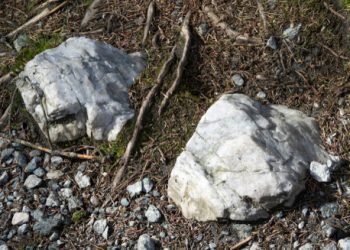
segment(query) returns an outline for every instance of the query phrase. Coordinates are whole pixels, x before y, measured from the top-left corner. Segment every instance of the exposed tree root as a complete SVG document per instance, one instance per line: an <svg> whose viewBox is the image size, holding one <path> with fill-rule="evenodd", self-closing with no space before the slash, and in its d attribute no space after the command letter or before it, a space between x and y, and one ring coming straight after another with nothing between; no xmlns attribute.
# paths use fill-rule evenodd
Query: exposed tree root
<svg viewBox="0 0 350 250"><path fill-rule="evenodd" d="M146 42L150 27L151 23L152 20L155 12L155 2L153 1L151 1L148 8L147 15L146 26L145 24L144 34L141 46L144 47Z"/></svg>
<svg viewBox="0 0 350 250"><path fill-rule="evenodd" d="M81 23L81 27L83 28L87 26L88 22L92 20L94 17L97 11L97 8L103 0L94 0L90 5L87 10Z"/></svg>
<svg viewBox="0 0 350 250"><path fill-rule="evenodd" d="M171 66L175 60L175 56L176 46L174 46L168 59L164 64L158 76L156 83L149 92L143 102L139 112L133 133L131 140L128 143L127 147L123 156L121 159L122 165L113 178L112 187L116 188L120 182L120 181L124 174L132 153L134 149L140 133L142 129L143 125L143 120L145 115L152 103L154 97L158 92L163 83L165 77L169 71Z"/></svg>
<svg viewBox="0 0 350 250"><path fill-rule="evenodd" d="M184 68L187 62L188 54L190 45L191 35L190 31L189 24L191 14L190 10L186 15L184 19L181 31L181 35L183 38L185 42L182 53L181 58L178 65L176 74L176 78L172 85L171 86L165 94L158 111L158 114L161 115L164 110L164 109L167 104L170 97L172 96L179 84L183 74Z"/></svg>

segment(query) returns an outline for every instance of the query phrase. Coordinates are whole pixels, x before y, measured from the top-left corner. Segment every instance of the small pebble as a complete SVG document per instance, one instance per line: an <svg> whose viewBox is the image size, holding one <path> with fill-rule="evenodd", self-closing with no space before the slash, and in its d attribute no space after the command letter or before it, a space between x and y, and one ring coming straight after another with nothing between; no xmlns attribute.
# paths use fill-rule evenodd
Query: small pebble
<svg viewBox="0 0 350 250"><path fill-rule="evenodd" d="M300 229L300 230L304 228L305 224L305 221L303 221L298 224L298 229Z"/></svg>
<svg viewBox="0 0 350 250"><path fill-rule="evenodd" d="M154 185L152 181L149 177L147 177L142 180L143 191L147 193L149 193L152 189Z"/></svg>
<svg viewBox="0 0 350 250"><path fill-rule="evenodd" d="M209 29L209 27L207 23L203 23L199 25L197 29L198 34L201 36L202 36L206 35Z"/></svg>
<svg viewBox="0 0 350 250"><path fill-rule="evenodd" d="M302 25L300 24L299 24L296 26L291 25L290 27L283 31L283 35L282 33L283 38L285 38L289 40L293 40L299 33L300 29Z"/></svg>
<svg viewBox="0 0 350 250"><path fill-rule="evenodd" d="M42 183L42 179L41 179L35 175L29 175L26 179L24 183L24 186L29 189L32 189L38 186Z"/></svg>
<svg viewBox="0 0 350 250"><path fill-rule="evenodd" d="M302 208L302 213L305 218L309 213L309 209L307 207L303 207L305 208Z"/></svg>
<svg viewBox="0 0 350 250"><path fill-rule="evenodd" d="M62 163L63 162L63 158L59 156L52 156L51 158L51 162L52 166L56 167Z"/></svg>
<svg viewBox="0 0 350 250"><path fill-rule="evenodd" d="M271 36L267 41L266 46L274 50L278 49L277 48L277 43L275 37Z"/></svg>
<svg viewBox="0 0 350 250"><path fill-rule="evenodd" d="M39 177L43 177L45 174L46 173L44 169L40 167L36 169L35 169L33 173L34 174Z"/></svg>
<svg viewBox="0 0 350 250"><path fill-rule="evenodd" d="M129 206L129 202L126 198L122 198L120 202L123 207L125 207Z"/></svg>
<svg viewBox="0 0 350 250"><path fill-rule="evenodd" d="M98 206L100 202L99 202L98 198L94 195L92 197L91 195L90 202L91 204L96 207Z"/></svg>
<svg viewBox="0 0 350 250"><path fill-rule="evenodd" d="M90 186L91 185L91 181L89 176L83 174L82 172L78 171L74 178L74 179L77 183L80 188L85 188Z"/></svg>
<svg viewBox="0 0 350 250"><path fill-rule="evenodd" d="M29 220L29 214L24 212L18 212L14 214L12 220L11 224L14 225L21 225L27 223Z"/></svg>
<svg viewBox="0 0 350 250"><path fill-rule="evenodd" d="M0 176L0 187L5 185L9 180L9 176L7 172L8 171L4 171Z"/></svg>
<svg viewBox="0 0 350 250"><path fill-rule="evenodd" d="M19 235L21 236L26 234L29 230L30 229L29 224L24 224L20 226L19 226L17 231L18 235Z"/></svg>
<svg viewBox="0 0 350 250"><path fill-rule="evenodd" d="M50 241L54 241L58 240L59 236L57 232L54 232L54 234L53 232L49 238Z"/></svg>
<svg viewBox="0 0 350 250"><path fill-rule="evenodd" d="M159 233L160 238L165 238L166 237L166 233L162 231L162 232Z"/></svg>
<svg viewBox="0 0 350 250"><path fill-rule="evenodd" d="M211 242L209 245L209 248L212 249L216 249L217 245L215 243Z"/></svg>
<svg viewBox="0 0 350 250"><path fill-rule="evenodd" d="M99 219L101 220L96 220L93 225L93 228L96 233L100 235L102 235L105 230L107 226L107 220L105 219Z"/></svg>
<svg viewBox="0 0 350 250"><path fill-rule="evenodd" d="M320 208L321 214L323 218L327 218L331 217L340 213L340 207L337 203L333 202L335 203L327 203L321 206Z"/></svg>
<svg viewBox="0 0 350 250"><path fill-rule="evenodd" d="M144 234L140 236L137 243L137 250L155 250L155 243L153 239L147 234Z"/></svg>
<svg viewBox="0 0 350 250"><path fill-rule="evenodd" d="M145 215L147 218L148 222L152 223L156 223L159 222L162 216L159 210L154 205L150 205L147 210L145 214Z"/></svg>
<svg viewBox="0 0 350 250"><path fill-rule="evenodd" d="M232 76L232 82L233 82L235 86L242 87L244 84L244 79L240 76L242 75L236 74Z"/></svg>
<svg viewBox="0 0 350 250"><path fill-rule="evenodd" d="M143 185L141 181L138 181L133 184L127 186L127 190L130 195L130 197L134 197L135 196L140 195L143 189Z"/></svg>
<svg viewBox="0 0 350 250"><path fill-rule="evenodd" d="M265 92L261 91L259 91L256 96L257 98L261 99L265 99L267 95L266 94Z"/></svg>
<svg viewBox="0 0 350 250"><path fill-rule="evenodd" d="M47 179L58 179L64 175L64 173L60 170L50 170L46 175Z"/></svg>

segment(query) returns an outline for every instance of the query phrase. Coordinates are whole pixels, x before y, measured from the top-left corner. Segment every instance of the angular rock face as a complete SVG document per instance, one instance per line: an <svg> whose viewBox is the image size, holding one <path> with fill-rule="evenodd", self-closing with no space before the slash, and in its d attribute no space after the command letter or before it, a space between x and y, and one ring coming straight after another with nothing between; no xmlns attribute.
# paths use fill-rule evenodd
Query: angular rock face
<svg viewBox="0 0 350 250"><path fill-rule="evenodd" d="M106 44L82 37L68 39L56 48L47 50L28 62L24 70L18 77L17 84L27 109L38 123L45 135L48 127L50 138L53 142L72 140L87 134L97 140L114 140L126 121L133 117L134 111L129 107L128 94L128 89L145 66L146 62L140 53L127 54L118 49Z"/></svg>
<svg viewBox="0 0 350 250"><path fill-rule="evenodd" d="M250 221L268 217L268 211L279 204L292 205L296 197L303 189L308 167L311 161L326 162L329 156L322 146L317 126L314 120L301 112L276 105L265 106L241 94L228 94L221 97L206 113L201 119L194 134L187 144L184 152L178 157L170 178L168 188L168 194L182 210L184 216L202 221L213 220L220 218L228 218L234 220Z"/></svg>

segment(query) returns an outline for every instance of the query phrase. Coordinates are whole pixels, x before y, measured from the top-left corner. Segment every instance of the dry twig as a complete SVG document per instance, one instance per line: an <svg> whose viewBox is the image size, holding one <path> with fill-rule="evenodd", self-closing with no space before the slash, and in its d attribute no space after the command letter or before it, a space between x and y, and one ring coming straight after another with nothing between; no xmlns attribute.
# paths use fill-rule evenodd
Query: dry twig
<svg viewBox="0 0 350 250"><path fill-rule="evenodd" d="M332 13L336 16L343 20L344 22L346 19L346 17L345 17L339 13L331 7L325 2L323 2L324 6Z"/></svg>
<svg viewBox="0 0 350 250"><path fill-rule="evenodd" d="M94 0L90 5L87 10L81 23L81 27L85 27L87 25L90 20L92 20L95 15L97 11L97 8L103 0Z"/></svg>
<svg viewBox="0 0 350 250"><path fill-rule="evenodd" d="M333 55L336 57L340 58L344 60L348 60L349 58L345 56L340 55L337 53L332 49L326 45L324 44L320 44L321 46L327 50Z"/></svg>
<svg viewBox="0 0 350 250"><path fill-rule="evenodd" d="M179 84L183 74L184 68L187 62L188 54L190 45L191 35L190 31L189 24L191 14L190 10L186 15L184 19L181 31L181 35L185 41L184 47L182 53L177 69L176 79L175 80L164 96L164 97L160 105L158 112L159 115L161 115L164 109L167 104L170 97L172 96Z"/></svg>
<svg viewBox="0 0 350 250"><path fill-rule="evenodd" d="M229 37L234 40L238 42L249 43L257 44L261 44L262 42L262 40L258 38L250 38L246 36L241 35L240 33L230 28L228 24L227 23L220 20L220 19L213 11L209 6L205 6L204 5L203 10L208 16L211 20L213 22L214 26L217 26L224 30Z"/></svg>
<svg viewBox="0 0 350 250"><path fill-rule="evenodd" d="M247 244L248 242L252 240L253 236L250 236L245 239L239 242L229 249L232 250L239 249L243 246Z"/></svg>
<svg viewBox="0 0 350 250"><path fill-rule="evenodd" d="M267 22L263 6L260 0L256 0L259 13L262 20L264 31L266 35L268 33Z"/></svg>
<svg viewBox="0 0 350 250"><path fill-rule="evenodd" d="M146 26L145 24L144 34L141 46L144 47L146 42L150 27L151 23L152 20L155 12L155 2L153 1L151 1L148 8L147 15Z"/></svg>
<svg viewBox="0 0 350 250"><path fill-rule="evenodd" d="M16 35L19 32L31 25L52 14L64 6L67 2L68 1L64 1L64 2L60 4L54 8L50 10L49 8L45 8L41 13L35 16L28 21L24 24L13 31L6 35L6 37L12 37Z"/></svg>
<svg viewBox="0 0 350 250"><path fill-rule="evenodd" d="M164 64L158 76L156 83L149 92L143 102L139 112L133 133L131 140L129 141L126 149L121 161L123 165L117 172L113 180L113 188L116 188L125 172L127 164L128 164L132 153L136 144L139 135L142 129L144 116L151 105L152 101L154 97L158 92L163 82L166 75L169 71L171 66L175 60L175 56L176 46L174 46L168 59Z"/></svg>
<svg viewBox="0 0 350 250"><path fill-rule="evenodd" d="M99 158L98 157L90 155L74 153L75 152L66 152L59 150L53 150L46 148L42 146L37 145L30 143L30 142L19 139L12 139L2 136L0 136L0 139L5 140L3 141L13 142L29 147L36 149L40 151L54 155L58 155L69 158L75 158L87 160L96 160Z"/></svg>

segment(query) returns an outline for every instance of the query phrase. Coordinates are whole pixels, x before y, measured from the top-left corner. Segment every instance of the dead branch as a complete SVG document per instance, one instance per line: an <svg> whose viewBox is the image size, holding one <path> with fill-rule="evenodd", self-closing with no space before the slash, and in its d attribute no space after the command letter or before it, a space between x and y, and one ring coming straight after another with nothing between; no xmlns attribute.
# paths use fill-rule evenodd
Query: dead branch
<svg viewBox="0 0 350 250"><path fill-rule="evenodd" d="M187 61L190 44L191 36L189 25L190 18L191 14L190 10L186 15L184 19L181 31L181 35L185 41L185 42L182 54L177 68L176 77L175 81L173 83L164 96L164 97L160 105L158 112L159 115L161 115L164 109L167 104L169 99L173 94L178 86L182 77L183 72Z"/></svg>
<svg viewBox="0 0 350 250"><path fill-rule="evenodd" d="M123 165L117 172L114 177L112 187L116 188L120 181L123 176L130 159L132 153L134 149L140 133L142 129L144 116L151 105L152 101L154 97L158 92L160 88L163 83L165 77L169 71L171 66L175 59L176 46L174 46L168 59L164 64L157 78L156 83L149 92L143 102L138 115L133 133L132 137L128 144L123 156L122 155L121 161Z"/></svg>
<svg viewBox="0 0 350 250"><path fill-rule="evenodd" d="M95 15L97 11L97 8L103 0L94 0L90 5L87 10L81 23L81 26L82 28L86 26L90 20L92 20Z"/></svg>
<svg viewBox="0 0 350 250"><path fill-rule="evenodd" d="M256 0L259 13L262 20L264 31L266 35L268 32L268 28L266 27L268 27L266 18L263 6L260 0Z"/></svg>
<svg viewBox="0 0 350 250"><path fill-rule="evenodd" d="M87 160L98 160L98 157L90 155L74 153L75 152L66 152L59 150L53 150L46 148L42 146L37 145L30 143L30 142L19 139L12 139L2 136L0 136L0 139L12 143L17 143L34 149L53 155L58 155L69 158L75 158Z"/></svg>
<svg viewBox="0 0 350 250"><path fill-rule="evenodd" d="M230 250L240 249L241 247L245 245L250 241L252 240L253 236L250 236L245 239L239 242L230 248Z"/></svg>
<svg viewBox="0 0 350 250"><path fill-rule="evenodd" d="M209 6L205 6L204 5L203 10L208 16L211 20L215 27L216 26L217 26L224 30L229 37L234 40L238 42L246 43L261 44L262 44L262 40L259 38L250 38L246 36L241 35L240 33L230 28L228 24L225 22L221 21L219 17L215 14Z"/></svg>
<svg viewBox="0 0 350 250"><path fill-rule="evenodd" d="M4 83L8 82L14 77L14 73L12 72L10 72L0 78L0 85Z"/></svg>
<svg viewBox="0 0 350 250"><path fill-rule="evenodd" d="M10 38L14 36L19 32L31 25L52 14L64 6L67 2L68 1L64 1L64 2L60 4L56 7L50 10L49 8L45 8L41 13L35 16L28 21L24 24L8 34L5 36Z"/></svg>
<svg viewBox="0 0 350 250"><path fill-rule="evenodd" d="M155 2L153 1L151 1L148 8L147 15L146 26L145 24L144 34L141 46L144 47L146 42L146 41L149 31L151 23L152 20L155 12Z"/></svg>

